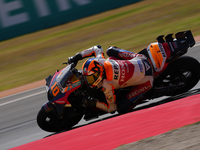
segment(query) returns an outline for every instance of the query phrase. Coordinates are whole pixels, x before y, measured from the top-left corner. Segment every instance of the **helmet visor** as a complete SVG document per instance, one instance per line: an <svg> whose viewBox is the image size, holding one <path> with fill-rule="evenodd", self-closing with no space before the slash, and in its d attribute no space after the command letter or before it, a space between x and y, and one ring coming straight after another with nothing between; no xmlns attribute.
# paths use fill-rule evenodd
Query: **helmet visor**
<svg viewBox="0 0 200 150"><path fill-rule="evenodd" d="M100 72L97 72L91 75L85 76L85 78L88 84L91 85L97 80L100 74L98 73Z"/></svg>

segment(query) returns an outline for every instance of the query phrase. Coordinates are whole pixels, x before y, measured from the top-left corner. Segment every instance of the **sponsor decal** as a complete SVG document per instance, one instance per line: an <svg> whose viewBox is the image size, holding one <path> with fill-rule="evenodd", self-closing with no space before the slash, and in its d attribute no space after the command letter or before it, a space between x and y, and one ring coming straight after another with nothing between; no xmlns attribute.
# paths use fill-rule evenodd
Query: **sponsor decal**
<svg viewBox="0 0 200 150"><path fill-rule="evenodd" d="M118 55L122 58L126 59L129 58L133 58L133 54L132 56L129 52L119 52Z"/></svg>
<svg viewBox="0 0 200 150"><path fill-rule="evenodd" d="M79 80L76 81L71 84L68 84L66 88L65 87L65 92L70 90L80 85L81 85L81 81Z"/></svg>
<svg viewBox="0 0 200 150"><path fill-rule="evenodd" d="M176 42L173 42L173 45L176 50L178 47Z"/></svg>
<svg viewBox="0 0 200 150"><path fill-rule="evenodd" d="M126 70L124 69L126 69L124 64L122 65L121 66L121 74L120 78L121 76L120 82L124 82L125 77L126 73Z"/></svg>
<svg viewBox="0 0 200 150"><path fill-rule="evenodd" d="M151 68L147 62L145 61L143 61L146 71L147 71Z"/></svg>
<svg viewBox="0 0 200 150"><path fill-rule="evenodd" d="M174 51L174 49L170 41L169 43L170 47L172 51L173 53Z"/></svg>
<svg viewBox="0 0 200 150"><path fill-rule="evenodd" d="M183 44L187 41L185 40L180 41L181 44Z"/></svg>
<svg viewBox="0 0 200 150"><path fill-rule="evenodd" d="M152 66L153 66L152 62L150 58L148 58L148 60L151 65Z"/></svg>
<svg viewBox="0 0 200 150"><path fill-rule="evenodd" d="M64 104L66 102L64 101L56 101L57 104Z"/></svg>
<svg viewBox="0 0 200 150"><path fill-rule="evenodd" d="M128 99L131 99L149 90L149 88L150 90L152 86L150 85L152 84L148 85L147 85L139 88L132 92L128 94Z"/></svg>
<svg viewBox="0 0 200 150"><path fill-rule="evenodd" d="M163 49L164 47L166 54L169 50L170 51L169 45L166 43L162 43Z"/></svg>
<svg viewBox="0 0 200 150"><path fill-rule="evenodd" d="M140 54L135 54L135 57L144 57L144 55Z"/></svg>
<svg viewBox="0 0 200 150"><path fill-rule="evenodd" d="M115 61L119 64L120 68L119 84L121 87L121 85L126 83L125 82L129 80L132 76L134 72L134 68L135 68L133 64L129 61L124 60L124 61L117 60ZM132 70L131 72L129 71Z"/></svg>
<svg viewBox="0 0 200 150"><path fill-rule="evenodd" d="M139 64L140 71L143 75L143 69L142 64L140 60L137 60L138 65Z"/></svg>
<svg viewBox="0 0 200 150"><path fill-rule="evenodd" d="M57 85L61 92L62 90L63 92L63 88L60 83L61 82L57 82Z"/></svg>
<svg viewBox="0 0 200 150"><path fill-rule="evenodd" d="M152 76L153 74L152 66L151 65L149 61L148 60L144 60L141 62L143 62L145 69L145 76Z"/></svg>
<svg viewBox="0 0 200 150"><path fill-rule="evenodd" d="M163 57L166 57L166 54L164 49L161 43L158 43L158 45L160 49L160 51Z"/></svg>
<svg viewBox="0 0 200 150"><path fill-rule="evenodd" d="M117 64L118 63L113 60L109 60L109 61L112 65L114 69L114 78L113 76L114 80L118 80L119 76L119 65Z"/></svg>
<svg viewBox="0 0 200 150"><path fill-rule="evenodd" d="M127 60L129 59L129 60L136 57L143 57L143 55L129 52L120 52L118 53L119 57L120 57Z"/></svg>
<svg viewBox="0 0 200 150"><path fill-rule="evenodd" d="M118 64L117 66L115 63L114 68L114 79L117 80L118 80L119 72Z"/></svg>

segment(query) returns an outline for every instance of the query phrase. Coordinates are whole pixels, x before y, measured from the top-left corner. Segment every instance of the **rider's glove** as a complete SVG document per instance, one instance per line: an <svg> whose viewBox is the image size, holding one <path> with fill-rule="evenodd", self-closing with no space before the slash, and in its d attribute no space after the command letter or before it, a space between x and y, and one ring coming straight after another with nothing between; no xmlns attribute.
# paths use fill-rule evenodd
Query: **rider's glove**
<svg viewBox="0 0 200 150"><path fill-rule="evenodd" d="M96 99L92 97L85 97L82 99L84 106L95 107L96 107L97 99Z"/></svg>
<svg viewBox="0 0 200 150"><path fill-rule="evenodd" d="M76 57L74 56L68 58L68 63L70 64L74 63L76 65L78 61L74 59Z"/></svg>
<svg viewBox="0 0 200 150"><path fill-rule="evenodd" d="M76 55L68 58L68 62L69 64L74 63L76 65L79 60L83 59L81 53L77 53Z"/></svg>

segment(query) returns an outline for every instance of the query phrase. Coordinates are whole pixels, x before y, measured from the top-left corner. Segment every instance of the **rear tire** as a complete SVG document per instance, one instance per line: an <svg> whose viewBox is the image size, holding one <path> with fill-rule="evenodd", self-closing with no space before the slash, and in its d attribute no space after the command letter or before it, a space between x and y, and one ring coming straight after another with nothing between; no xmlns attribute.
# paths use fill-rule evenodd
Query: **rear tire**
<svg viewBox="0 0 200 150"><path fill-rule="evenodd" d="M185 84L182 88L178 88L178 89L166 95L170 96L177 95L186 92L191 89L199 82L200 76L200 63L195 59L191 57L187 56L183 56L174 61L168 69L163 73L162 78L166 79L169 76L174 76L173 79L174 77L173 81L176 77L179 77L179 79L181 75L182 79L182 83L183 81Z"/></svg>

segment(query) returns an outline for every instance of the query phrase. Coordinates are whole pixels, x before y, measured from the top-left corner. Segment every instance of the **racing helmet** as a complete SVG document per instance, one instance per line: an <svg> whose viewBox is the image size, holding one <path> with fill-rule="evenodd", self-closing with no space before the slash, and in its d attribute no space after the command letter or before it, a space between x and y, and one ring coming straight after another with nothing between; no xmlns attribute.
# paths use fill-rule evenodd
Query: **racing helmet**
<svg viewBox="0 0 200 150"><path fill-rule="evenodd" d="M103 65L96 60L94 59L96 58L91 58L87 60L86 60L83 65L82 68L82 70L85 82L92 87L96 87L102 80L103 79L104 69Z"/></svg>

